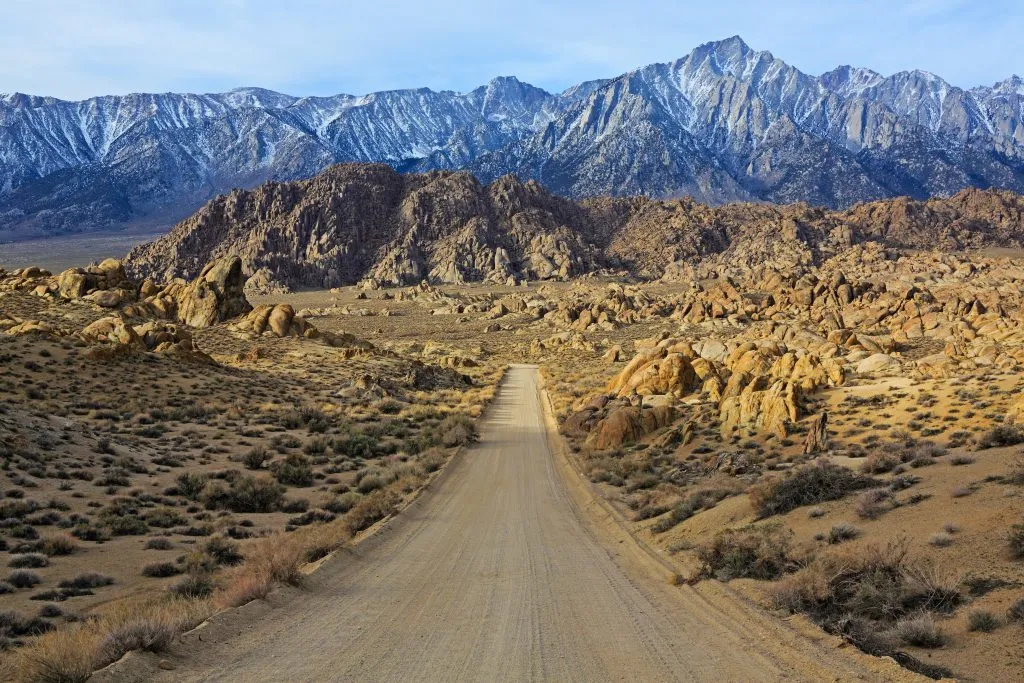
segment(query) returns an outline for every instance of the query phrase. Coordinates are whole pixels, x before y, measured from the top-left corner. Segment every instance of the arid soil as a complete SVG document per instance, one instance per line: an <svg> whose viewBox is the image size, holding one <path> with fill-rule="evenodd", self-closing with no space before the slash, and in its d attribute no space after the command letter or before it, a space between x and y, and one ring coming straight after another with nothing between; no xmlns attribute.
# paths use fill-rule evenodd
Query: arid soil
<svg viewBox="0 0 1024 683"><path fill-rule="evenodd" d="M1024 264L1016 252L900 251L865 242L793 271L734 250L651 281L607 275L538 282L382 288L378 282L329 290L245 296L238 261L219 259L185 282L132 281L116 263L58 275L18 270L0 278L0 352L2 356L3 532L9 573L22 572L1 596L9 671L31 679L45 662L73 660L90 669L142 648L141 663L165 660L182 676L245 672L249 661L273 668L261 633L283 643L316 642L299 617L368 646L361 660L331 646L350 677L402 678L417 663L440 679L506 664L509 678L561 678L571 664L583 680L643 670L652 678L703 679L718 665L744 679L819 678L851 671L873 681L891 658L921 675L1015 681L1024 662L1024 405L1022 398ZM523 361L538 365L572 464L629 530L690 585L679 588L641 578L624 553L609 555L606 532L588 526L595 510L570 501L530 411L498 402L477 425L506 367ZM174 635L215 612L247 603L248 622L221 632L210 651ZM522 637L551 668L537 671L503 650L495 632ZM398 657L362 619L389 619L415 658ZM612 658L596 655L610 647L592 621L631 645ZM394 524L356 560L369 527ZM304 582L302 564L343 548ZM466 642L463 658L442 662L443 643ZM300 678L316 679L324 660L302 659ZM138 619L156 604L170 627ZM458 619L451 602L476 605L469 622ZM515 371L508 381L522 401L528 381ZM561 620L582 624L572 634L545 627ZM547 590L554 605L530 612ZM859 648L880 659L845 658ZM268 548L295 551L286 562ZM425 485L429 495L404 513ZM478 430L481 447L463 451ZM438 615L445 630L422 626Z"/></svg>
<svg viewBox="0 0 1024 683"><path fill-rule="evenodd" d="M474 424L503 369L425 349L399 354L343 333L321 332L285 307L256 309L236 316L250 306L242 299L230 302L231 280L182 289L178 300L166 292L162 303L192 324L156 318L138 302L132 327L127 301L112 307L102 296L135 298L113 262L84 276L93 284L118 283L90 298L34 296L29 292L50 276L8 277L0 297L0 359L3 365L0 419L4 578L0 583L5 651L16 656L41 633L74 628L110 611L171 597L236 603L268 592L275 576L248 574L246 559L276 545L275 533L302 539L296 561L314 560L403 506L474 433ZM120 656L121 647L101 640L78 650L96 649L97 665ZM39 669L28 666L25 678L39 677ZM262 311L265 334L254 333ZM75 279L64 277L65 291Z"/></svg>
<svg viewBox="0 0 1024 683"><path fill-rule="evenodd" d="M913 679L894 665L855 657L824 644L795 647L785 641L785 625L744 618L744 609L715 594L657 580L635 565L580 513L550 452L534 366L512 366L480 427L480 442L461 456L430 496L353 553L330 558L299 594L257 619L232 613L190 636L163 655L136 659L98 677L102 681L382 680L581 680L719 681L730 680Z"/></svg>

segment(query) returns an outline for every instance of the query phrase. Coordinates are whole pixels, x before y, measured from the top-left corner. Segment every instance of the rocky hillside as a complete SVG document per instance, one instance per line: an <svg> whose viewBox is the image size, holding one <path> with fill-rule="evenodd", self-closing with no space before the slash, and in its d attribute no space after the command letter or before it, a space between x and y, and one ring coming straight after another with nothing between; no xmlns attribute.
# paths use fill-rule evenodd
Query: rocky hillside
<svg viewBox="0 0 1024 683"><path fill-rule="evenodd" d="M235 191L214 200L157 241L135 248L126 259L130 274L166 281L176 277L195 278L210 259L237 254L257 290L334 287L371 279L381 284L454 283L487 280L498 282L562 278L608 269L624 269L639 277L711 277L768 266L799 273L802 268L819 263L858 243L875 242L889 248L957 250L993 246L1020 247L1024 236L1024 200L1013 192L966 190L950 198L921 201L900 198L856 205L840 212L798 204L780 206L744 203L712 207L689 199L599 198L575 201L551 194L536 182L505 176L486 186L468 172L435 171L423 174L400 174L384 164L338 165L307 181L267 183L251 191Z"/></svg>
<svg viewBox="0 0 1024 683"><path fill-rule="evenodd" d="M963 90L923 71L902 72L888 77L863 69L842 67L821 76L808 75L737 38L702 45L680 60L644 67L613 79L589 81L555 95L511 78L500 78L467 93L437 92L426 89L301 98L253 88L212 95L131 95L74 102L17 94L0 97L0 240L145 222L170 224L219 193L265 181L303 179L337 162L384 162L401 171L468 169L486 183L512 172L572 198L608 195L689 196L710 204L741 200L798 201L837 208L884 197L949 195L967 187L1024 189L1024 83L1016 76L993 86Z"/></svg>

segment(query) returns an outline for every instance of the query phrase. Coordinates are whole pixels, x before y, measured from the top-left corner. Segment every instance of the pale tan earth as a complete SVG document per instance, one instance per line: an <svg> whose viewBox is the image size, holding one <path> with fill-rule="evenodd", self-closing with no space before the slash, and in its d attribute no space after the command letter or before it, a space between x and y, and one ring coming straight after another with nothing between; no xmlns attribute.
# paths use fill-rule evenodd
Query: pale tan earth
<svg viewBox="0 0 1024 683"><path fill-rule="evenodd" d="M483 422L479 444L463 454L423 504L410 509L372 540L329 559L303 588L256 619L230 613L187 635L166 654L134 657L94 677L99 681L344 681L558 680L562 681L913 680L914 676L882 661L850 656L831 645L795 641L785 625L757 616L748 606L718 592L669 585L632 560L577 505L564 478L551 453L534 366L512 366Z"/></svg>
<svg viewBox="0 0 1024 683"><path fill-rule="evenodd" d="M198 287L180 282L154 294L138 283L70 297L60 294L60 276L9 274L0 292L0 340L7 365L0 429L13 429L20 441L11 469L0 473L3 489L20 488L26 499L62 501L84 519L69 526L37 523L43 537L104 523L109 502L136 497L142 520L171 507L189 520L98 541L82 540L72 555L52 557L39 586L0 596L0 605L31 617L45 603L31 598L86 570L108 573L116 582L60 603L67 617L98 617L127 596L163 600L207 539L239 531L252 535L237 542L248 558L264 537L294 527L282 540L349 521L340 510L336 522L295 527L300 511L242 512L208 508L168 491L183 471L270 476L289 455L308 454L315 476L311 485L286 485L285 502L303 498L314 513L356 490L360 471L400 471L401 502L384 515L391 530L379 537L336 538L345 548L299 588L286 587L217 617L166 653L129 655L120 666L153 665L163 659L200 679L206 667L229 671L221 652L245 672L249 631L301 647L304 618L325 630L319 640L364 624L355 640L367 645L386 637L362 619L364 611L400 628L436 600L496 602L527 577L513 573L509 587L478 571L503 551L501 570L525 553L569 550L570 564L551 561L549 580L583 587L586 600L568 592L584 621L581 632L543 631L545 644L562 637L569 648L590 648L589 622L630 633L626 661L647 657L648 680L685 653L679 675L708 673L693 653L730 659L733 649L754 651L758 668L725 679L763 680L780 676L847 680L847 671L874 681L893 665L854 654L853 643L774 603L773 591L814 557L866 553L873 546L906 542L912 555L959 581L963 602L934 618L949 640L934 648L900 644L897 650L967 681L1015 681L1024 663L1023 626L1009 615L1024 595L1024 562L1009 553L1008 533L1024 520L1020 446L983 448L985 435L1024 416L1021 367L1024 363L1023 266L1016 254L892 254L859 247L805 279L770 274L638 282L623 277L589 277L560 282L383 288L373 285L248 298L256 310L194 328L150 312L179 296L178 313L202 323L218 310L189 304ZM418 440L448 414L477 417L508 363L538 364L560 429L596 395L612 393L621 408L643 416L638 432L606 430L611 441L598 447L587 434L567 436L571 464L588 480L580 488L558 463L522 469L516 485L543 498L546 505L518 508L519 487L505 492L478 480L477 451L464 451L437 481L424 474ZM861 492L759 519L750 495L760 485L826 461L857 472L878 455L909 452L928 443L947 449L873 475L885 489L907 475L916 479L882 515L863 519L857 511ZM782 527L795 552L781 577L720 582L705 572L699 551L728 531ZM492 525L509 532L503 546L483 537L479 555L455 558L425 549L431 568L466 560L477 573L454 570L465 590L403 597L429 579L390 568L389 562L429 539L450 550L448 528L430 523L434 510L450 510L449 524ZM423 630L424 643L379 652L349 672L416 673L445 659L445 634ZM179 341L142 350L120 341L83 339L85 327L112 315L133 326L176 325ZM316 445L358 432L395 449L361 458ZM676 524L658 530L689 495L712 487L725 496ZM410 378L422 369L471 377L471 388L415 387ZM286 336L256 331L262 314L284 303L296 312ZM688 346L708 354L725 387L693 382ZM796 416L787 415L784 391L758 403L759 387L789 383L801 386ZM497 645L442 607L439 619L483 650ZM330 422L323 434L288 422L289 412L320 409ZM181 573L168 579L141 576L141 566L159 559L177 563ZM528 546L520 515L556 541L554 550ZM967 629L969 614L989 609L1000 621L991 633ZM620 525L654 549L655 571L634 552ZM833 546L825 540L834 525L855 524L860 536ZM804 452L815 422L826 412L828 443ZM265 445L271 461L251 471L241 463L248 450ZM493 446L500 414L492 411L481 425L486 453ZM629 367L648 369L624 391L607 387ZM750 371L740 406L721 395ZM108 485L102 480L113 468L127 469L128 485ZM633 359L660 347L672 356L636 366ZM65 490L64 468L90 474ZM946 546L929 542L948 524L956 528ZM123 302L102 307L97 297L120 289ZM229 587L233 569L216 569L211 581ZM145 549L152 537L169 537L171 550ZM671 588L666 573L694 582L693 587ZM112 459L96 450L102 437L112 442ZM23 542L7 532L11 559ZM402 511L424 483L429 493ZM558 496L561 485L573 496L574 509ZM477 511L476 520L463 520L460 505ZM496 634L516 627L496 618ZM760 351L730 356L752 342ZM76 626L49 619L62 633ZM580 666L605 665L597 654ZM324 610L335 599L344 610Z"/></svg>

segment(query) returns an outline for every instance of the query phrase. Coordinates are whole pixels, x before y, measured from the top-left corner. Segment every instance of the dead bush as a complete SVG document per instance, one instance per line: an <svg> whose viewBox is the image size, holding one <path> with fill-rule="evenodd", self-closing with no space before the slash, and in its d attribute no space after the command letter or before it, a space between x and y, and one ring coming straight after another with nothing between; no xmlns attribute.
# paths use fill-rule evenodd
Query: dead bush
<svg viewBox="0 0 1024 683"><path fill-rule="evenodd" d="M893 632L898 639L905 644L923 648L937 648L946 643L948 639L944 632L938 627L933 616L927 613L922 613L917 615L905 618L898 621L895 626Z"/></svg>
<svg viewBox="0 0 1024 683"><path fill-rule="evenodd" d="M345 520L349 533L353 536L359 532L368 528L376 522L393 513L400 501L400 495L388 489L378 489L360 499L345 516Z"/></svg>
<svg viewBox="0 0 1024 683"><path fill-rule="evenodd" d="M984 449L1011 446L1024 443L1024 428L1014 424L997 425L979 437L978 442L978 449Z"/></svg>
<svg viewBox="0 0 1024 683"><path fill-rule="evenodd" d="M96 667L96 655L100 635L96 629L88 626L73 626L69 628L47 634L35 639L18 650L15 663L18 680L26 682L51 683L83 683L91 676Z"/></svg>
<svg viewBox="0 0 1024 683"><path fill-rule="evenodd" d="M865 519L876 519L894 507L894 500L892 492L887 489L878 488L865 492L858 497L855 507L855 511L858 516Z"/></svg>
<svg viewBox="0 0 1024 683"><path fill-rule="evenodd" d="M1011 557L1014 559L1024 559L1024 523L1020 523L1012 526L1008 534L1007 540Z"/></svg>
<svg viewBox="0 0 1024 683"><path fill-rule="evenodd" d="M702 565L701 575L724 581L740 578L749 578L767 580L778 578L782 574L796 567L788 556L792 535L780 525L763 526L752 526L736 530L726 530L718 534L713 540L698 547L697 553Z"/></svg>
<svg viewBox="0 0 1024 683"><path fill-rule="evenodd" d="M290 536L276 535L262 540L249 548L246 554L246 562L243 567L258 575L264 575L269 582L297 585L303 580L300 568L305 561L305 553L299 539Z"/></svg>
<svg viewBox="0 0 1024 683"><path fill-rule="evenodd" d="M783 514L799 507L816 504L841 498L854 491L876 486L880 483L873 478L858 474L847 468L827 461L821 461L798 469L785 477L769 479L750 488L751 501L758 516L762 518L778 514Z"/></svg>
<svg viewBox="0 0 1024 683"><path fill-rule="evenodd" d="M961 579L956 575L942 571L928 561L910 557L908 540L882 546L868 546L860 549L821 554L798 572L783 578L772 590L772 599L777 607L793 612L805 613L829 632L843 636L870 654L895 656L895 641L907 637L913 625L910 621L926 613L948 613L962 602ZM928 673L923 664L902 656L901 663L919 672ZM895 628L900 620L908 620L901 631Z"/></svg>

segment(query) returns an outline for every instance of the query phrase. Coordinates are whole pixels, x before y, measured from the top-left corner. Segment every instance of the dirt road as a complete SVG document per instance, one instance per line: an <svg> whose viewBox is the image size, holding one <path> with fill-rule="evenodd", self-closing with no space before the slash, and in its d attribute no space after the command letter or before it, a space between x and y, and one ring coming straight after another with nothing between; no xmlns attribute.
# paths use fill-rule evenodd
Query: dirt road
<svg viewBox="0 0 1024 683"><path fill-rule="evenodd" d="M339 554L311 577L306 586L278 599L278 605L253 607L198 632L164 656L172 670L156 671L155 656L137 676L162 681L662 681L885 680L882 670L835 650L835 643L814 645L771 618L719 592L672 586L635 565L579 512L548 445L535 368L513 367L484 423L479 445L463 454L420 504L402 513L392 526L353 553ZM132 678L125 669L117 680Z"/></svg>

